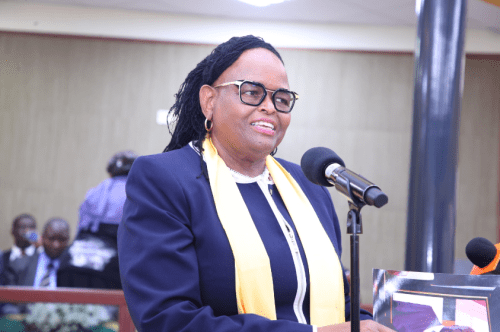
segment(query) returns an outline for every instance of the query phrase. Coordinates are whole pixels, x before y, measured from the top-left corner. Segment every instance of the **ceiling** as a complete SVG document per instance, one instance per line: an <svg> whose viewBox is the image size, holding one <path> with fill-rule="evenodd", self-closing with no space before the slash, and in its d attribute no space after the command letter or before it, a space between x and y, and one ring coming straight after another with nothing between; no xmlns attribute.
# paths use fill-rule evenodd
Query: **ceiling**
<svg viewBox="0 0 500 332"><path fill-rule="evenodd" d="M283 3L264 7L256 7L234 0L94 0L30 0L30 2L91 7L101 7L117 9L162 12L173 14L183 14L224 18L314 23L375 25L392 26L416 26L417 20L415 12L415 0L287 0ZM500 34L500 7L485 2L481 0L469 0L467 14L467 28L488 30ZM18 2L26 3L26 0L14 0Z"/></svg>

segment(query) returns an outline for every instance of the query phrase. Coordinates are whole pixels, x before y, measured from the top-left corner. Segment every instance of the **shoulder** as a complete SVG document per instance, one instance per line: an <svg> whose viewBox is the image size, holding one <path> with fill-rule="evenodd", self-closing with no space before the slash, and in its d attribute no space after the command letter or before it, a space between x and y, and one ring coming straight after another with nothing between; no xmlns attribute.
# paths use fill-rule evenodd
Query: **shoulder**
<svg viewBox="0 0 500 332"><path fill-rule="evenodd" d="M294 163L279 158L275 159L289 172L299 185L306 196L318 214L324 213L327 215L333 216L335 219L335 212L332 201L330 193L327 188L313 183L307 179L302 170L300 166Z"/></svg>
<svg viewBox="0 0 500 332"><path fill-rule="evenodd" d="M134 162L127 178L126 186L127 198L130 200L137 200L139 196L144 198L149 197L153 200L158 201L166 201L179 203L186 197L195 197L200 190L200 186L208 184L202 173L200 156L188 145L180 149L163 153L138 157Z"/></svg>
<svg viewBox="0 0 500 332"><path fill-rule="evenodd" d="M133 164L129 175L139 172L156 172L161 171L162 173L166 169L178 171L188 171L189 169L198 168L200 164L199 160L199 156L188 144L186 146L180 149L162 153L137 157Z"/></svg>
<svg viewBox="0 0 500 332"><path fill-rule="evenodd" d="M303 173L299 165L289 161L279 158L275 158L287 171L291 173L294 178L300 177Z"/></svg>
<svg viewBox="0 0 500 332"><path fill-rule="evenodd" d="M3 251L2 255L2 259L1 259L3 267L5 268L9 265L9 261L11 253L12 250L10 249L6 251Z"/></svg>
<svg viewBox="0 0 500 332"><path fill-rule="evenodd" d="M7 249L9 250L3 251L2 256L3 254L3 258L8 260L12 251L12 249Z"/></svg>
<svg viewBox="0 0 500 332"><path fill-rule="evenodd" d="M329 193L326 188L313 183L307 179L299 165L285 160L280 158L275 158L293 177L301 187L302 189L312 193L314 192L318 194L325 194L329 197Z"/></svg>

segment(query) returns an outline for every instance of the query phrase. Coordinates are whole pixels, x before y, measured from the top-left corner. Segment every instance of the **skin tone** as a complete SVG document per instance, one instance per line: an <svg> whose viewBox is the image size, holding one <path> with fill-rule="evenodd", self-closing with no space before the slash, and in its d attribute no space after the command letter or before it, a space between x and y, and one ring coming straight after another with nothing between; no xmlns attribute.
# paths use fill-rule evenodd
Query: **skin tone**
<svg viewBox="0 0 500 332"><path fill-rule="evenodd" d="M291 117L290 113L277 112L274 106L269 91L263 102L258 106L251 106L243 104L239 98L238 87L234 85L216 88L206 85L200 89L200 104L205 117L212 122L211 138L219 154L228 167L242 174L253 177L261 174L265 168L265 159L281 142L290 123ZM215 82L213 86L242 79L262 83L267 89L274 90L281 88L289 89L288 78L284 67L279 58L267 49L258 48L244 51L236 62L227 68ZM262 123L272 124L272 129Z"/></svg>
<svg viewBox="0 0 500 332"><path fill-rule="evenodd" d="M42 235L42 241L44 248L45 253L52 259L58 258L63 252L67 248L69 241L69 227L67 223L61 220L57 220L52 222L46 227L44 232Z"/></svg>
<svg viewBox="0 0 500 332"><path fill-rule="evenodd" d="M13 235L16 246L22 249L24 249L33 244L27 240L24 236L27 232L32 231L36 231L36 223L33 219L26 217L17 220L13 225L11 233Z"/></svg>
<svg viewBox="0 0 500 332"><path fill-rule="evenodd" d="M237 87L233 85L216 88L206 85L200 89L200 104L205 117L212 122L211 138L220 156L228 167L242 174L252 177L259 175L264 171L266 158L281 142L290 123L291 113L276 112L269 92L260 106L245 105L240 101ZM248 50L242 53L238 60L228 67L214 83L213 86L238 80L247 80L262 83L267 89L274 90L281 88L289 89L288 78L284 67L279 58L267 49L258 48ZM387 332L392 330L373 321L361 321L360 326L361 331L378 331ZM338 332L351 330L350 323L319 327L317 332ZM275 128L271 129L261 122L270 123Z"/></svg>

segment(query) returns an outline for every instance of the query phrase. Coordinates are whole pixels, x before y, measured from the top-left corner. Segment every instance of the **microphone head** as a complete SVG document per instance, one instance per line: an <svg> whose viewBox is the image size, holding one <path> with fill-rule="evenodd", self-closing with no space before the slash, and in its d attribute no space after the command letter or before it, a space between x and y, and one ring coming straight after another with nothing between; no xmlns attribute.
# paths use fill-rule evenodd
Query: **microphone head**
<svg viewBox="0 0 500 332"><path fill-rule="evenodd" d="M33 243L38 241L38 234L36 232L32 231L31 231L23 234L23 237L30 242L32 242Z"/></svg>
<svg viewBox="0 0 500 332"><path fill-rule="evenodd" d="M303 172L308 179L312 182L319 185L326 186L333 186L327 179L325 175L325 171L328 166L332 164L338 164L345 167L343 160L334 152L332 150L325 147L315 147L310 149L302 156L301 161L301 167Z"/></svg>
<svg viewBox="0 0 500 332"><path fill-rule="evenodd" d="M494 244L485 238L481 237L476 237L469 242L466 247L466 254L469 259L472 263L480 268L483 268L487 266L494 260L497 255L498 251Z"/></svg>

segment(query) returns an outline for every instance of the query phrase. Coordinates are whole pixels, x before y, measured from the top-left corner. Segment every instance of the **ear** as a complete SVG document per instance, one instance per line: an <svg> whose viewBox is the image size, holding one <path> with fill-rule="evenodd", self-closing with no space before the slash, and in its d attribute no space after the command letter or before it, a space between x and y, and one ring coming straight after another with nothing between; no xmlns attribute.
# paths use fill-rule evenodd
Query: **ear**
<svg viewBox="0 0 500 332"><path fill-rule="evenodd" d="M215 103L216 91L214 88L208 85L203 85L200 89L199 95L200 103L201 108L203 113L208 120L212 120L214 107Z"/></svg>

